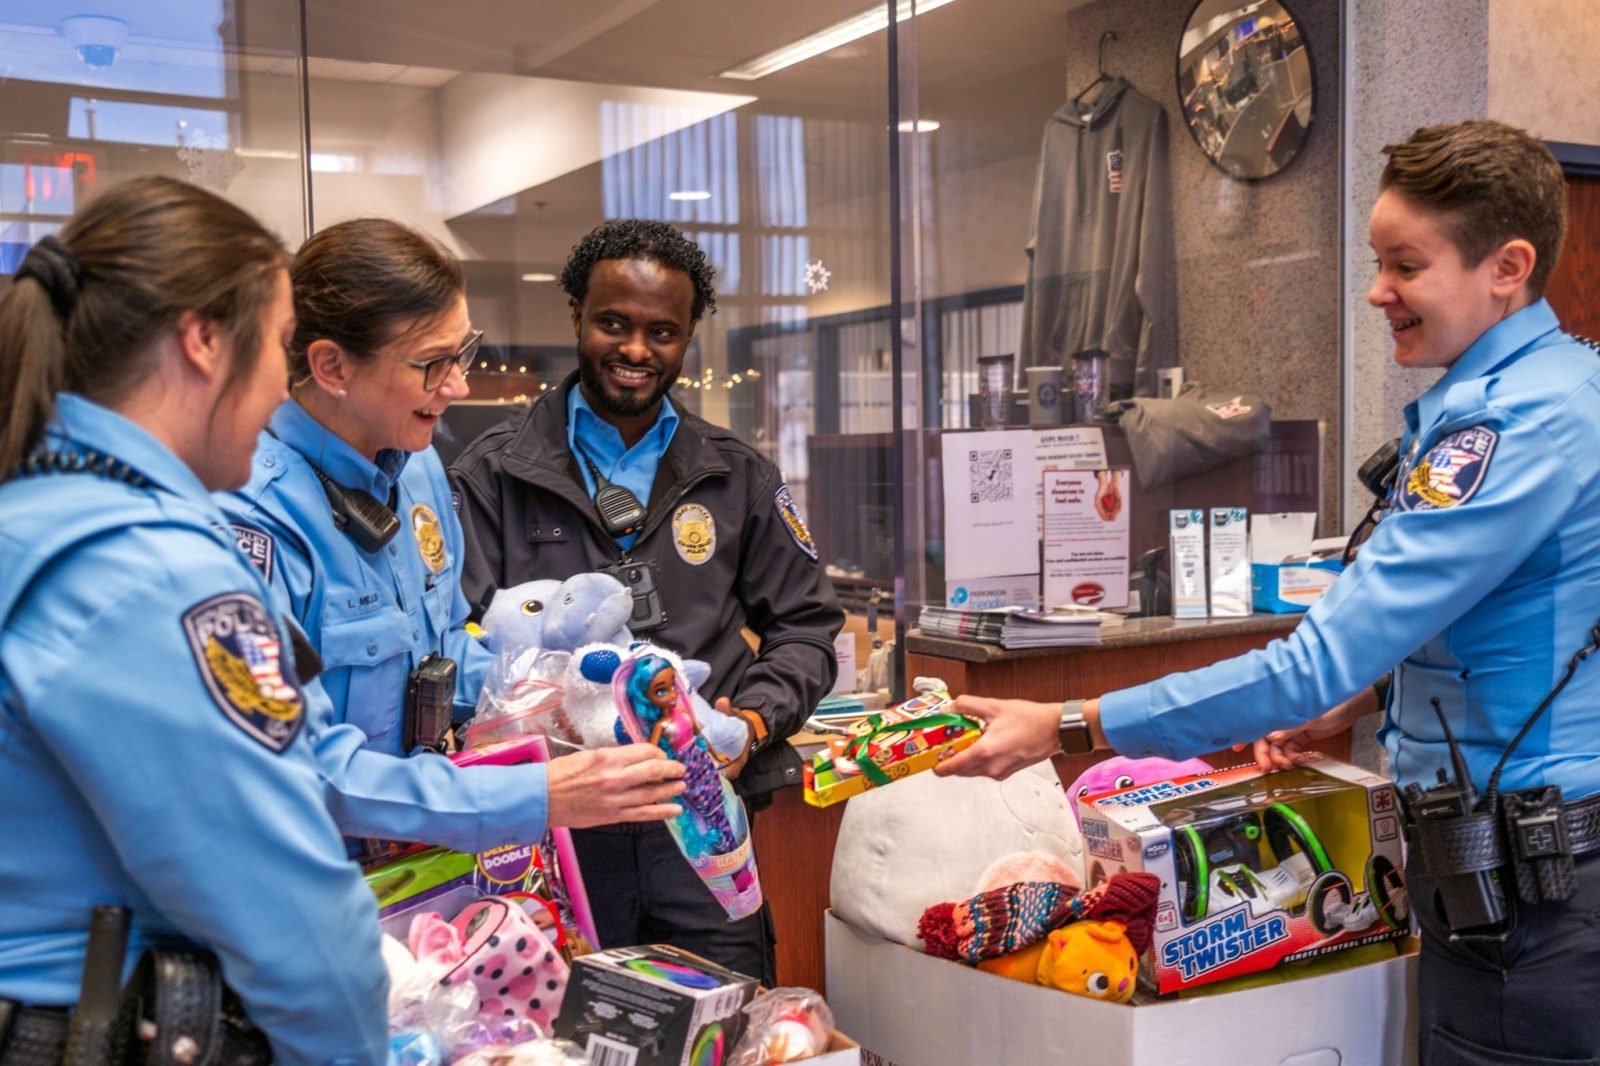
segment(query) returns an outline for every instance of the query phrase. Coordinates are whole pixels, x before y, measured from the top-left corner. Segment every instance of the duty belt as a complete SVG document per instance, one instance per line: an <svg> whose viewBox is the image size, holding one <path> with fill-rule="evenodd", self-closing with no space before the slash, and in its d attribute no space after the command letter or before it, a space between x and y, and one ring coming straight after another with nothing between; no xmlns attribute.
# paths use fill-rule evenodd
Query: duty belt
<svg viewBox="0 0 1600 1066"><path fill-rule="evenodd" d="M1462 818L1447 828L1439 828L1424 834L1415 834L1415 843L1427 869L1466 872L1486 871L1507 866L1515 860L1502 829L1500 816L1497 812L1485 812ZM1562 805L1562 818L1569 854L1573 857L1600 850L1600 793Z"/></svg>
<svg viewBox="0 0 1600 1066"><path fill-rule="evenodd" d="M0 1066L55 1066L62 1061L67 1038L68 1014L65 1010L30 1008L5 1000L0 1000Z"/></svg>

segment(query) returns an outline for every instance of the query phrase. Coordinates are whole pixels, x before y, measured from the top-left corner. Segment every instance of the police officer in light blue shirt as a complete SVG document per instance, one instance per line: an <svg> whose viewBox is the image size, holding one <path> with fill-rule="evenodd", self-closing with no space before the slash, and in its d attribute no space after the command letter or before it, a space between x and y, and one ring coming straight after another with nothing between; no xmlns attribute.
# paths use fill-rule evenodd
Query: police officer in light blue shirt
<svg viewBox="0 0 1600 1066"><path fill-rule="evenodd" d="M250 482L223 500L240 547L283 598L322 658L328 720L314 731L335 815L348 834L431 843L471 852L541 839L548 824L579 825L660 818L676 809L660 802L677 793L680 768L646 745L570 755L543 766L458 768L433 754L410 757L407 721L427 656L455 664L454 719L471 718L491 656L464 628L469 608L460 588L461 530L432 436L443 410L469 393L466 377L482 335L470 327L461 264L438 244L397 222L361 218L320 231L298 253L293 273L297 321L290 375L293 396L274 415L260 442Z"/></svg>
<svg viewBox="0 0 1600 1066"><path fill-rule="evenodd" d="M350 862L327 809L288 633L270 607L269 587L242 559L209 491L243 484L258 431L284 394L285 346L294 323L284 250L255 221L218 197L170 179L148 177L109 190L30 252L0 305L0 374L12 392L0 416L0 828L0 1063L60 1061L85 959L91 908L117 904L133 912L125 974L145 946L177 935L211 951L281 1066L334 1063L377 1066L387 1060L386 973L380 955L375 901Z"/></svg>
<svg viewBox="0 0 1600 1066"><path fill-rule="evenodd" d="M1372 684L1394 667L1382 734L1396 782L1426 788L1452 769L1441 714L1459 743L1476 793L1558 786L1577 877L1571 898L1512 890L1509 926L1500 940L1458 940L1437 872L1418 862L1415 838L1407 874L1421 930L1419 1057L1424 1064L1593 1062L1600 1053L1600 959L1593 917L1600 907L1600 665L1574 658L1595 645L1600 600L1600 357L1564 332L1542 295L1563 241L1565 189L1560 167L1542 143L1502 123L1481 120L1419 130L1406 143L1391 147L1369 226L1378 272L1368 300L1385 314L1400 365L1444 369L1438 381L1405 410L1402 463L1383 518L1353 564L1286 639L1232 661L1067 706L964 698L961 708L991 720L985 739L945 765L944 772L1002 774L1056 746L1056 729L1079 718L1096 740L1128 754L1192 755L1259 737L1257 759L1266 767L1291 765L1307 742L1339 732L1378 703Z"/></svg>

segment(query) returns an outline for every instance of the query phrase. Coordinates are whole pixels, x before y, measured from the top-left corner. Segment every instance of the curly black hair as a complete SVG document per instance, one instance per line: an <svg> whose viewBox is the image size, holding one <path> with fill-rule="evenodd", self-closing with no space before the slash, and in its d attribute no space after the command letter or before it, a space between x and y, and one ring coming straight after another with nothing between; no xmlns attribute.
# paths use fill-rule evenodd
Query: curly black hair
<svg viewBox="0 0 1600 1066"><path fill-rule="evenodd" d="M573 300L581 303L586 296L592 270L599 261L611 259L646 259L669 269L681 270L689 276L694 290L692 318L698 322L707 311L715 313L714 269L699 246L668 223L641 219L622 219L605 222L586 235L573 249L560 277L561 286Z"/></svg>

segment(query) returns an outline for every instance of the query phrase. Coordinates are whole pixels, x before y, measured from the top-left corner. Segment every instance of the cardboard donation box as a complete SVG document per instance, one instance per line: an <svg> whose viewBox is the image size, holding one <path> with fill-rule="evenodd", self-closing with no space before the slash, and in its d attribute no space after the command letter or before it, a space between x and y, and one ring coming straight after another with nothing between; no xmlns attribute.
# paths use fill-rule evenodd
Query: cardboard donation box
<svg viewBox="0 0 1600 1066"><path fill-rule="evenodd" d="M864 1063L898 1066L1061 1066L1200 1066L1224 1061L1232 1066L1408 1066L1415 1046L1415 955L1397 952L1384 961L1297 980L1275 981L1245 990L1127 1005L1092 999L1000 977L853 929L829 913L826 918L828 991L837 1024L860 1041Z"/></svg>
<svg viewBox="0 0 1600 1066"><path fill-rule="evenodd" d="M1387 779L1321 755L1313 755L1302 767L1265 774L1252 764L1081 799L1088 885L1122 870L1144 870L1162 878L1152 948L1154 977L1162 994L1409 934L1410 909L1405 884L1400 812L1394 787Z"/></svg>

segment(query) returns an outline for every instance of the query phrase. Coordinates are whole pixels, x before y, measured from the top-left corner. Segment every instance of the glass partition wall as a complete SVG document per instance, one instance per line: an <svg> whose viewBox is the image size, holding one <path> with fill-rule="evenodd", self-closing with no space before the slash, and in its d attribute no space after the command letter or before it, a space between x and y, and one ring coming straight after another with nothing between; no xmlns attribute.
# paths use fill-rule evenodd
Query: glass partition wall
<svg viewBox="0 0 1600 1066"><path fill-rule="evenodd" d="M94 191L135 175L162 174L190 180L227 195L263 219L293 247L306 235L301 82L301 10L297 0L163 0L159 3L124 0L18 0L0 9L0 274L9 276L33 242L53 232Z"/></svg>
<svg viewBox="0 0 1600 1066"><path fill-rule="evenodd" d="M1334 529L1339 387L1339 5L1269 0L819 0L803 5L744 0L465 0L448 6L416 0L172 0L19 0L0 12L0 273L96 189L132 173L174 173L223 191L296 243L310 230L359 215L388 215L428 231L466 260L473 322L486 333L471 400L453 410L437 442L447 457L522 401L556 387L575 366L573 329L557 277L572 245L601 220L629 217L670 220L699 242L717 268L718 312L700 324L673 401L737 432L781 466L848 608L914 623L917 604L946 597L940 440L975 424L979 358L1012 354L1012 385L1023 386L1027 365L1071 367L1078 346L1136 349L1151 368L1179 366L1190 380L1258 396L1273 409L1275 450L1247 464L1252 506L1316 508ZM1089 343L1056 313L1083 215L1124 190L1143 204L1132 231L1119 223L1107 240L1135 249L1138 262L1093 299L1137 312ZM1078 104L1107 112L1138 100L1148 151L1060 138ZM1170 494L1134 502L1149 517L1179 498ZM1116 380L1114 389L1149 391L1147 381Z"/></svg>

